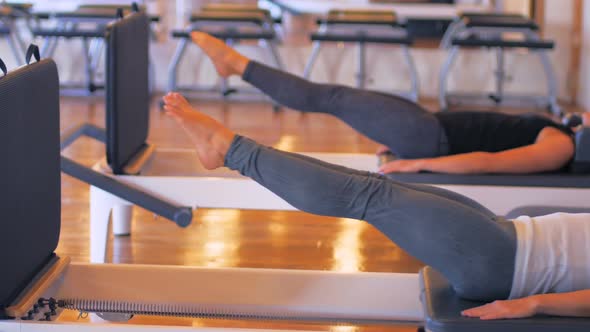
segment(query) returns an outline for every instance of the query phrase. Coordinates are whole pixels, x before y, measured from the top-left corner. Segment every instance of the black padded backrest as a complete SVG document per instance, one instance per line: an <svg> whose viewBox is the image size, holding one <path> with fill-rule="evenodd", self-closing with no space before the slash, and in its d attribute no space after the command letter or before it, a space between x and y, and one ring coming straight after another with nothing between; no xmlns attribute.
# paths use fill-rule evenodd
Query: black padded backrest
<svg viewBox="0 0 590 332"><path fill-rule="evenodd" d="M590 331L590 318L577 318L542 316L537 316L530 318L483 321L479 319L463 317L461 311L485 304L484 302L467 301L458 297L447 280L437 271L430 267L426 267L420 272L421 298L425 315L425 326L428 331L433 332L510 332L585 332Z"/></svg>
<svg viewBox="0 0 590 332"><path fill-rule="evenodd" d="M107 27L107 80L106 93L107 161L115 174L121 174L125 165L142 149L147 138L149 127L149 84L148 80L149 22L148 17L143 13L133 13Z"/></svg>
<svg viewBox="0 0 590 332"><path fill-rule="evenodd" d="M1 157L0 168L0 265L0 318L2 314L2 307L8 306L52 256L58 242L60 227L60 148L59 125L59 85L56 64L50 60L44 60L18 69L0 78L0 153Z"/></svg>

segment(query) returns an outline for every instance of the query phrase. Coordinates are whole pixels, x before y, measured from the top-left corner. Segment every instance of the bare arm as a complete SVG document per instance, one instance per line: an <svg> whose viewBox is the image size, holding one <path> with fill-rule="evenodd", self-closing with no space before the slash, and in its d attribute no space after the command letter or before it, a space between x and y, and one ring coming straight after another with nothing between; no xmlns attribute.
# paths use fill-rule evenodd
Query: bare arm
<svg viewBox="0 0 590 332"><path fill-rule="evenodd" d="M462 314L469 317L477 317L484 320L498 319L519 318L529 317L538 314L542 314L558 316L583 317L590 317L590 290L583 290L574 292L551 294L546 294L536 295L520 299L503 301L497 301L478 307L463 311Z"/></svg>
<svg viewBox="0 0 590 332"><path fill-rule="evenodd" d="M476 152L424 159L394 161L382 166L380 170L385 173L394 172L408 172L427 171L445 173L465 174L476 173L531 173L556 170L566 164L572 157L574 153L574 144L570 137L555 128L547 127L542 130L534 144L526 146L494 153L482 152Z"/></svg>

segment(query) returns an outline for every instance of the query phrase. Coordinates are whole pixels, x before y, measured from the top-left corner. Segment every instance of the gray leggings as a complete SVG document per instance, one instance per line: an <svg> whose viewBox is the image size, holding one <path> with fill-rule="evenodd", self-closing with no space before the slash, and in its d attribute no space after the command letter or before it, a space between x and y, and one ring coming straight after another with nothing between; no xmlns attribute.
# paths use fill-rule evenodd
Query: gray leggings
<svg viewBox="0 0 590 332"><path fill-rule="evenodd" d="M325 84L316 84L285 72L280 71L261 64L254 61L250 61L243 75L243 79L259 89L279 103L287 107L304 112L315 112L332 114L345 122L359 132L379 143L387 146L398 157L408 159L434 157L448 155L448 144L444 130L435 116L417 104L406 99L392 95L342 86Z"/></svg>
<svg viewBox="0 0 590 332"><path fill-rule="evenodd" d="M244 137L236 136L225 158L225 165L258 182L300 210L316 214L365 220L410 254L435 268L448 278L459 295L467 299L480 300L506 299L511 289L516 250L516 236L513 224L497 216L473 200L453 192L434 187L397 182L381 175L349 169L297 154L284 152L260 145Z"/></svg>

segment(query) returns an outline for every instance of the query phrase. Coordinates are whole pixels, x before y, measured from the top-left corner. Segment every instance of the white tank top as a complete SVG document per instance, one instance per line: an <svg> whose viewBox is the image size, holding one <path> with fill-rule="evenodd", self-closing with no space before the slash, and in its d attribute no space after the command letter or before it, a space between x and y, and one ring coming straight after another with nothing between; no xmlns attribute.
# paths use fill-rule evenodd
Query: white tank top
<svg viewBox="0 0 590 332"><path fill-rule="evenodd" d="M520 298L536 294L568 292L586 289L590 289L590 213L584 213L578 214L557 213L534 218L523 216L513 220L516 229L517 239L517 248L514 277L510 297L511 299Z"/></svg>

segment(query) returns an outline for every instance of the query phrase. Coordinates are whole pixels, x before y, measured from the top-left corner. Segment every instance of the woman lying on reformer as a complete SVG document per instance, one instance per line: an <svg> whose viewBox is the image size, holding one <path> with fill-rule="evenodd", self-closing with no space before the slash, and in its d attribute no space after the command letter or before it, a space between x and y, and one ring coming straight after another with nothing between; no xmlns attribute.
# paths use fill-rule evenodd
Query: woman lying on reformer
<svg viewBox="0 0 590 332"><path fill-rule="evenodd" d="M397 182L382 175L345 168L300 155L276 150L235 134L210 117L195 110L179 93L170 93L164 97L164 107L189 133L202 164L209 169L225 166L253 179L273 192L298 209L315 214L366 220L407 252L441 272L450 282L459 296L468 299L493 302L487 305L465 311L463 315L485 319L515 318L541 314L572 316L590 316L590 214L556 214L535 218L521 217L514 220L505 220L474 201L453 192L434 187Z"/></svg>
<svg viewBox="0 0 590 332"><path fill-rule="evenodd" d="M571 129L541 116L525 116L511 115L495 112L446 112L430 113L416 103L397 96L334 85L316 84L248 59L216 38L201 32L192 32L192 39L210 57L221 77L239 76L284 106L304 112L315 112L332 114L345 122L357 131L382 145L377 153L391 151L398 159L381 166L380 171L384 173L428 171L432 172L465 174L470 173L531 173L563 170L567 168L573 157L575 148Z"/></svg>

